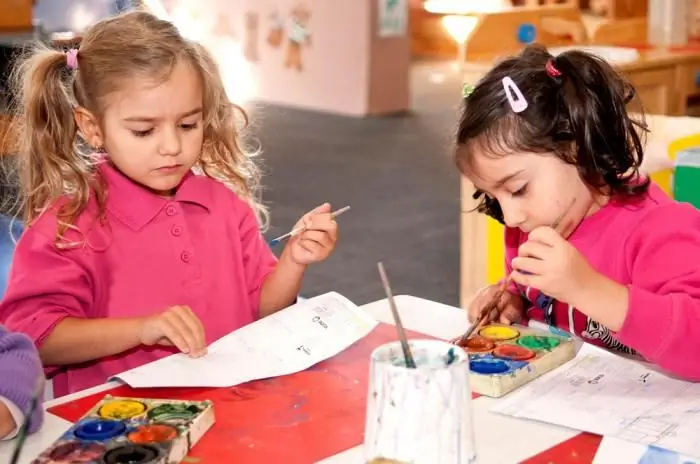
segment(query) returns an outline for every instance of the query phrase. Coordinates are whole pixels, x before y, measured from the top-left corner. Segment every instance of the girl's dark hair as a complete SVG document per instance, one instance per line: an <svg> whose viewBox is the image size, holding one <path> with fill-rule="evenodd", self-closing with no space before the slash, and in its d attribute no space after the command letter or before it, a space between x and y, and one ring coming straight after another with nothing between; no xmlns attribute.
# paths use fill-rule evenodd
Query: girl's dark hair
<svg viewBox="0 0 700 464"><path fill-rule="evenodd" d="M518 152L541 153L553 153L565 162L576 166L583 181L596 190L614 198L633 198L645 193L649 185L649 179L640 177L639 168L643 159L643 136L648 132L640 104L638 108L639 120L634 120L628 113L627 106L634 101L638 103L633 86L627 82L605 60L583 51L571 50L554 57L542 46L530 45L519 55L502 61L480 80L471 94L467 95L457 134L456 162L461 172L470 169L475 149L493 156L502 156ZM523 112L515 113L508 102L502 81L506 77L510 77L523 94L529 106ZM497 201L477 189L473 198L481 200L476 210L485 213L503 223L503 214ZM554 71L546 71L548 60Z"/></svg>

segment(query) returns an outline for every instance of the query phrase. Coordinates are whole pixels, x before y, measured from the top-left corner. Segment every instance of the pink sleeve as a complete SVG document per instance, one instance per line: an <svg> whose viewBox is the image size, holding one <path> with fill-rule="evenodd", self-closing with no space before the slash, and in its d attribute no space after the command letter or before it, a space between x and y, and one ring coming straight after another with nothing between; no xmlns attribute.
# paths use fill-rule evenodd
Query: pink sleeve
<svg viewBox="0 0 700 464"><path fill-rule="evenodd" d="M513 271L511 263L514 258L518 256L518 251L519 247L525 240L523 235L519 229L513 228L505 227L504 237L505 245L505 278ZM511 281L507 289L511 294L519 295L520 291L514 282Z"/></svg>
<svg viewBox="0 0 700 464"><path fill-rule="evenodd" d="M0 319L10 331L26 333L38 347L61 320L67 317L85 318L93 304L92 287L89 273L73 258L84 251L80 249L59 252L53 245L53 239L29 227L24 233L18 243L14 255L6 293L0 305Z"/></svg>
<svg viewBox="0 0 700 464"><path fill-rule="evenodd" d="M620 342L635 349L650 362L675 375L692 380L700 380L700 286L700 212L687 204L675 203L657 209L648 214L637 226L626 242L624 251L630 276L628 314L616 337Z"/></svg>
<svg viewBox="0 0 700 464"><path fill-rule="evenodd" d="M254 212L248 204L241 200L238 209L240 213L240 221L239 225L244 272L249 299L251 315L256 321L259 317L260 295L263 283L267 277L275 268L277 260L263 236Z"/></svg>

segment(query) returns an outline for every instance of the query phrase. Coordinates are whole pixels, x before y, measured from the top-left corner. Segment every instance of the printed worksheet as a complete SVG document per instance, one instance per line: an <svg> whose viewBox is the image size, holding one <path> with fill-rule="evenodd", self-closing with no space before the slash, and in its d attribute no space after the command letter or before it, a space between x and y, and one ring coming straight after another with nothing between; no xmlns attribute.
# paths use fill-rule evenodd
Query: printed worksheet
<svg viewBox="0 0 700 464"><path fill-rule="evenodd" d="M376 320L338 293L331 292L304 301L246 326L218 340L209 346L207 354L200 358L191 358L184 354L176 354L120 374L116 378L136 388L145 387L231 387L249 381L285 375L301 371L342 351L371 332L377 324Z"/></svg>
<svg viewBox="0 0 700 464"><path fill-rule="evenodd" d="M531 419L647 445L653 445L685 455L700 457L700 385L671 378L640 363L609 354L596 353L582 349L575 359L514 392L496 404L491 411L515 417Z"/></svg>

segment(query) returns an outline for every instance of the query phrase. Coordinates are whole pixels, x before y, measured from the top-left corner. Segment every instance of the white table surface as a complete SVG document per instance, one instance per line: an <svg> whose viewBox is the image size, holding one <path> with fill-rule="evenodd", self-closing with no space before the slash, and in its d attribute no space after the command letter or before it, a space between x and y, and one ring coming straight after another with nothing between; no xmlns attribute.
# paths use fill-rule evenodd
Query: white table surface
<svg viewBox="0 0 700 464"><path fill-rule="evenodd" d="M535 455L579 433L576 431L541 423L502 416L488 412L495 400L487 397L479 397L472 402L475 425L475 440L478 463L499 464L516 463ZM412 296L401 295L395 298L405 328L439 338L450 339L462 334L467 328L467 321L463 310ZM70 427L71 423L48 413L45 424L40 431L28 438L18 464L28 464ZM323 460L321 464L355 464L363 462L362 448L359 446ZM393 319L386 300L380 300L361 307L379 321L393 324ZM46 402L46 408L115 387L118 383L112 382ZM0 443L0 462L9 462L15 441Z"/></svg>

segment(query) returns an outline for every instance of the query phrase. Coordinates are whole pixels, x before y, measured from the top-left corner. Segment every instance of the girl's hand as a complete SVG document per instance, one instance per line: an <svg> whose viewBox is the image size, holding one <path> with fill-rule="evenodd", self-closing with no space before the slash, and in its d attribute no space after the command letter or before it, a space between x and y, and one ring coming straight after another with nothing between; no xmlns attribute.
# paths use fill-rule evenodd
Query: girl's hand
<svg viewBox="0 0 700 464"><path fill-rule="evenodd" d="M325 203L306 214L298 221L294 228L305 227L304 231L290 238L285 251L288 251L290 257L296 264L305 265L325 260L331 254L335 247L337 238L337 224L331 213L331 204Z"/></svg>
<svg viewBox="0 0 700 464"><path fill-rule="evenodd" d="M515 295L508 291L504 291L499 301L497 306L484 321L482 325L488 324L492 322L498 322L502 324L516 324L521 322L525 316L524 303L521 297ZM468 316L471 324L480 317L486 305L490 304L495 295L501 290L501 284L499 283L485 288L480 291L471 303L468 310Z"/></svg>
<svg viewBox="0 0 700 464"><path fill-rule="evenodd" d="M206 346L204 328L200 320L188 306L173 306L158 314L143 319L139 336L142 344L147 345L159 345L174 346L182 352L194 357L199 357L206 354Z"/></svg>
<svg viewBox="0 0 700 464"><path fill-rule="evenodd" d="M555 230L549 227L540 227L530 233L527 241L520 246L517 257L512 260L513 271L512 276L514 281L523 286L530 286L539 290L549 296L563 302L574 305L578 294L589 285L600 280L601 275L592 268L576 248L559 235Z"/></svg>
<svg viewBox="0 0 700 464"><path fill-rule="evenodd" d="M0 402L0 440L4 439L14 431L17 429L17 425L13 416L8 406L4 402Z"/></svg>

